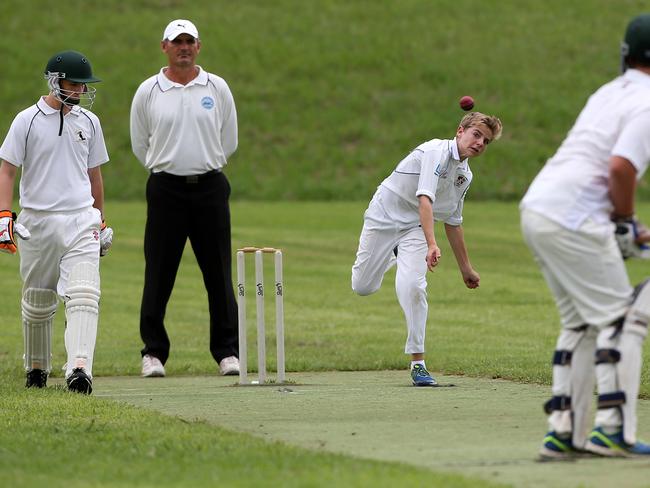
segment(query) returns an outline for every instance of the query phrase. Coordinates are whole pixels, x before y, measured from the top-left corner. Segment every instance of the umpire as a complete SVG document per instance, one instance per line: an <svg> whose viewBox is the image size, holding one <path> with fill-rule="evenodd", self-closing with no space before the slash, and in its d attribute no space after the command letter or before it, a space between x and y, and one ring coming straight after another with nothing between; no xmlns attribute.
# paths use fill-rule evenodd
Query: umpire
<svg viewBox="0 0 650 488"><path fill-rule="evenodd" d="M194 63L201 47L198 30L191 21L180 19L170 22L164 31L161 48L168 58L168 65L140 85L133 98L130 119L131 144L134 154L150 173L146 187L147 217L144 240L145 276L140 319L140 331L144 346L142 350L142 377L165 376L164 365L169 357L170 343L164 325L166 307L172 291L185 244L188 236L201 270L208 295L210 318L210 350L223 375L235 375L239 373L236 303L231 278L231 236L229 203L230 185L222 170L237 147L237 119L234 101L227 83L220 77L205 71Z"/></svg>

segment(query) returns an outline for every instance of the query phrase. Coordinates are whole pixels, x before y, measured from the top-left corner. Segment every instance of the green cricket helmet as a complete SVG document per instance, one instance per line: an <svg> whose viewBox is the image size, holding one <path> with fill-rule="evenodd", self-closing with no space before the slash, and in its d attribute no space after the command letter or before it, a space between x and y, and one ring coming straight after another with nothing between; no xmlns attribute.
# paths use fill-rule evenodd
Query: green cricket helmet
<svg viewBox="0 0 650 488"><path fill-rule="evenodd" d="M50 89L53 93L56 99L69 106L78 104L90 109L94 101L96 91L94 87L90 87L86 86L83 93L77 93L69 90L65 90L61 88L59 81L63 79L75 83L81 83L86 84L102 81L94 76L90 62L84 55L78 52L69 50L61 52L56 54L50 58L45 68L44 75L48 83Z"/></svg>
<svg viewBox="0 0 650 488"><path fill-rule="evenodd" d="M627 27L621 47L621 56L623 71L629 67L632 62L640 63L645 66L650 66L650 14L646 13L637 16L630 21Z"/></svg>

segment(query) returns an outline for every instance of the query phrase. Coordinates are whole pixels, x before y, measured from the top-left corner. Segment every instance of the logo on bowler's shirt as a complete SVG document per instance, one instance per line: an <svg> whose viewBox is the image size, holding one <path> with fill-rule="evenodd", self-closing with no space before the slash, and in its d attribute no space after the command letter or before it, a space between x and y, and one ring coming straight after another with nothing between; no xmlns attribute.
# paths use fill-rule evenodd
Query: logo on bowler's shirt
<svg viewBox="0 0 650 488"><path fill-rule="evenodd" d="M206 96L201 99L201 105L206 109L210 109L214 107L214 100L210 97Z"/></svg>
<svg viewBox="0 0 650 488"><path fill-rule="evenodd" d="M467 182L467 178L463 175L458 175L456 180L455 182L455 186L460 188L462 186Z"/></svg>
<svg viewBox="0 0 650 488"><path fill-rule="evenodd" d="M87 140L87 139L82 130L78 130L76 133L77 141L78 141L82 142Z"/></svg>
<svg viewBox="0 0 650 488"><path fill-rule="evenodd" d="M99 232L95 230L93 230L93 236L94 240L98 241L99 239Z"/></svg>
<svg viewBox="0 0 650 488"><path fill-rule="evenodd" d="M438 164L435 170L435 175L439 177L439 178L446 179L448 175L448 168L446 167L442 168L440 164Z"/></svg>

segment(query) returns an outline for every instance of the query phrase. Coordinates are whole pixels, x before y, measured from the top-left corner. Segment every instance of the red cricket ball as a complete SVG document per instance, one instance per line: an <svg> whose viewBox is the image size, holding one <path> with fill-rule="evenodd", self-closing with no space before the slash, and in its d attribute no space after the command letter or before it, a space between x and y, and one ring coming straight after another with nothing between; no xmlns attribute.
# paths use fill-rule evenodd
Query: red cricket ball
<svg viewBox="0 0 650 488"><path fill-rule="evenodd" d="M470 96L464 96L460 98L459 102L460 106L463 110L467 111L471 110L474 106L474 99Z"/></svg>

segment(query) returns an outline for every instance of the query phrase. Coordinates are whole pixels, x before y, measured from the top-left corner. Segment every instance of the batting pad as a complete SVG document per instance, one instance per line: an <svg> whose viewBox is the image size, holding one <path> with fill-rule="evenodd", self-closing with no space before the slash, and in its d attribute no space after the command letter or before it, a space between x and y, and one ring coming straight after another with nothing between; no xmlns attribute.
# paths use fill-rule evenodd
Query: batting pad
<svg viewBox="0 0 650 488"><path fill-rule="evenodd" d="M24 364L25 370L39 369L49 373L51 369L51 350L53 318L58 304L58 297L54 290L34 288L29 288L24 293L21 303L24 340Z"/></svg>
<svg viewBox="0 0 650 488"><path fill-rule="evenodd" d="M92 377L92 365L97 333L100 291L100 280L98 268L93 264L86 261L75 265L71 271L65 296L66 323L65 340L67 355L67 361L66 378L70 375L75 368L84 368L87 374Z"/></svg>
<svg viewBox="0 0 650 488"><path fill-rule="evenodd" d="M591 407L595 382L593 355L596 347L597 329L587 326L576 329L563 329L557 341L553 369L553 385L552 389L554 397L568 399L569 407L552 411L549 417L549 430L561 433L572 433L574 445L580 447L584 445L588 434L591 428Z"/></svg>
<svg viewBox="0 0 650 488"><path fill-rule="evenodd" d="M623 425L624 440L630 444L636 443L637 417L636 409L640 383L643 348L650 318L650 282L646 281L637 287L633 303L627 313L620 331L614 327L607 327L598 335L598 351L601 357L596 367L599 395L599 408L596 419L597 425L612 427Z"/></svg>
<svg viewBox="0 0 650 488"><path fill-rule="evenodd" d="M573 438L574 446L581 447L586 443L588 434L591 430L593 421L593 412L592 408L594 388L596 383L594 358L594 352L596 348L598 329L589 326L573 351L571 370L571 387L573 426Z"/></svg>

